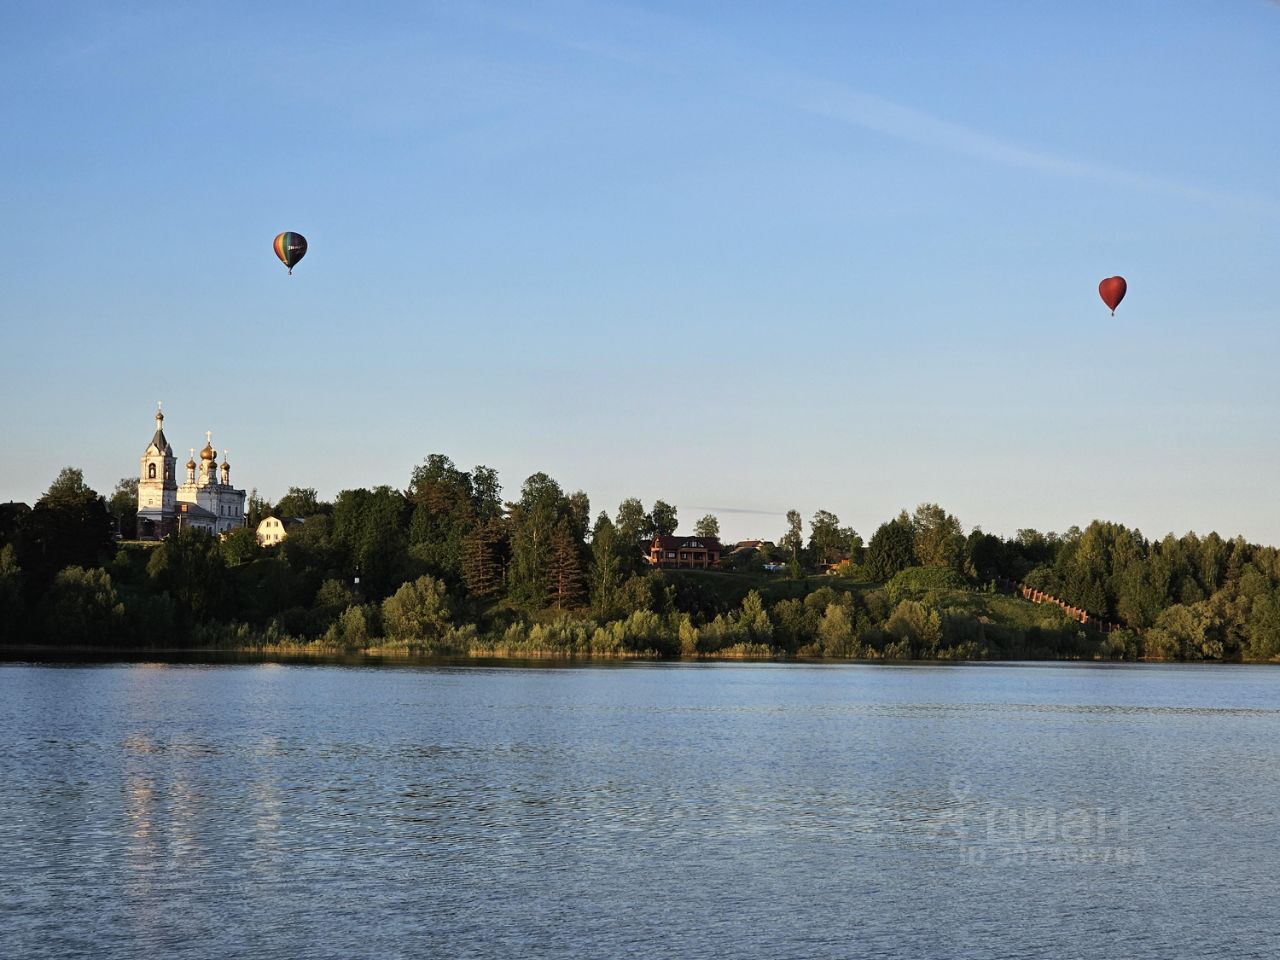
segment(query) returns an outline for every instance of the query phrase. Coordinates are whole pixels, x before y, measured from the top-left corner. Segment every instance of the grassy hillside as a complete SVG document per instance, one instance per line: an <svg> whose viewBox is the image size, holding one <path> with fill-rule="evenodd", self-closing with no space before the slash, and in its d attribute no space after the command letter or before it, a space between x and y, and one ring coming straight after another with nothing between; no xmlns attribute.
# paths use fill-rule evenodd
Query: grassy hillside
<svg viewBox="0 0 1280 960"><path fill-rule="evenodd" d="M767 607L786 599L801 599L824 586L840 591L860 594L883 585L825 576L810 576L800 580L794 580L781 575L693 570L664 570L663 578L675 588L678 601L689 601L710 614L723 613L740 606L749 592L757 590Z"/></svg>
<svg viewBox="0 0 1280 960"><path fill-rule="evenodd" d="M755 590L775 625L772 646L781 646L786 656L910 656L980 658L1111 658L1136 656L1133 635L1105 635L1071 621L1056 605L1033 603L1017 596L966 587L954 574L947 586L922 586L908 578L883 584L816 575L799 580L770 575L697 571L664 571L677 608L703 622L740 617L744 599ZM848 625L847 639L841 641L841 624L818 626L832 605L843 608ZM787 606L794 628L789 645L781 613Z"/></svg>

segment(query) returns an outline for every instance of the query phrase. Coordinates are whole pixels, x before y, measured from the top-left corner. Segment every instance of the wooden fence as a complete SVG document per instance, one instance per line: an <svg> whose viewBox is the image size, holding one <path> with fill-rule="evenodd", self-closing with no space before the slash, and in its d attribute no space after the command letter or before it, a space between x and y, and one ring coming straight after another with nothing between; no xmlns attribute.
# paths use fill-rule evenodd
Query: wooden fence
<svg viewBox="0 0 1280 960"><path fill-rule="evenodd" d="M1034 603L1050 603L1059 607L1074 621L1104 633L1110 633L1116 630L1122 629L1122 625L1111 622L1096 616L1059 598L1037 588L1031 587L1023 583L999 578L998 583L1012 592Z"/></svg>

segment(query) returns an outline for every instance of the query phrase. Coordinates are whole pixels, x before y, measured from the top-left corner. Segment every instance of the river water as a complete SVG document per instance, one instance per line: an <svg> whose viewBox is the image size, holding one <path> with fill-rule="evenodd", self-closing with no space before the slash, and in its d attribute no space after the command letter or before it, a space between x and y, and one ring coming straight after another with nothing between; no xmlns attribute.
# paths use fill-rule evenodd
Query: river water
<svg viewBox="0 0 1280 960"><path fill-rule="evenodd" d="M1034 665L859 666L635 664L604 667L60 665L0 664L0 955L7 958L268 957L617 958L1280 957L1280 670L1266 667Z"/></svg>

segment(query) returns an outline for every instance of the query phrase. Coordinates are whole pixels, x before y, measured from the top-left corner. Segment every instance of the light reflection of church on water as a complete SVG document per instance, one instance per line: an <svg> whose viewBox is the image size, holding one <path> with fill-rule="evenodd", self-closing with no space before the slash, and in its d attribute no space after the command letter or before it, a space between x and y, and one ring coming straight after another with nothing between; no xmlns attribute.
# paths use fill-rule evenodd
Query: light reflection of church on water
<svg viewBox="0 0 1280 960"><path fill-rule="evenodd" d="M138 489L138 535L140 539L157 539L184 528L202 529L212 534L221 534L245 525L245 490L232 487L230 480L230 464L225 449L221 466L217 462L217 452L212 446L210 433L206 434L206 445L200 452L197 465L194 448L186 465L186 482L178 486L175 473L176 459L163 431L164 412L158 408L155 418L156 428L153 437L142 457Z"/></svg>

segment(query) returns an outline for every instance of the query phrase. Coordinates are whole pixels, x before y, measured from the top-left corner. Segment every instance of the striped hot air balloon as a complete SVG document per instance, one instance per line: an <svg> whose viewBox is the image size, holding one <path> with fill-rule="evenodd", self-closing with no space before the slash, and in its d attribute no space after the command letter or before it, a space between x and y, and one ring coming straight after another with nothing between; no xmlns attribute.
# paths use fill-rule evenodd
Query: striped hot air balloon
<svg viewBox="0 0 1280 960"><path fill-rule="evenodd" d="M291 276L292 269L305 255L307 251L307 240L299 233L285 231L276 237L273 244L276 255L288 268Z"/></svg>

